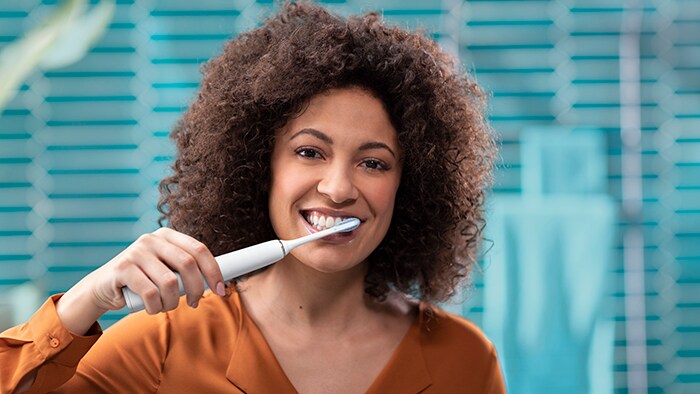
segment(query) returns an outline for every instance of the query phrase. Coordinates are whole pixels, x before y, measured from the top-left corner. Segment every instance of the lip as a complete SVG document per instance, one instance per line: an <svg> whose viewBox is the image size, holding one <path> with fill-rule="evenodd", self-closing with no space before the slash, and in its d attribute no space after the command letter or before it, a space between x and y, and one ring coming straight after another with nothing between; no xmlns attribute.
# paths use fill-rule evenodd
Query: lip
<svg viewBox="0 0 700 394"><path fill-rule="evenodd" d="M310 224L307 221L303 214L305 211L315 211L332 216L341 217L357 217L352 215L338 211L317 209L304 209L299 211L299 217L309 234L316 233L320 231L315 228ZM358 230L362 227L364 220L360 219L361 222L359 227L351 231L332 234L322 238L320 240L332 243L340 244L349 242L355 238Z"/></svg>

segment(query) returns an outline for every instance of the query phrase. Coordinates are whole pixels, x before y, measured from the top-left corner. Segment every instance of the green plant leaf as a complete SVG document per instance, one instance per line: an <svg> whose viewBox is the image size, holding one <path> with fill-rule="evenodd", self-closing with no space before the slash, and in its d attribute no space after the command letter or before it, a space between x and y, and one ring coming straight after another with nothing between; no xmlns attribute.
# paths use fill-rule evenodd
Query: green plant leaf
<svg viewBox="0 0 700 394"><path fill-rule="evenodd" d="M110 0L101 2L86 13L76 16L66 27L62 34L58 36L48 52L47 51L39 64L42 69L58 68L67 66L80 60L99 39L105 31L115 12L115 6L114 1Z"/></svg>
<svg viewBox="0 0 700 394"><path fill-rule="evenodd" d="M65 0L56 7L43 24L33 29L22 38L6 46L0 53L0 111L11 100L26 77L38 68L48 69L67 66L81 59L89 49L105 30L114 13L114 0L104 0L90 11L84 14L86 7L86 0Z"/></svg>

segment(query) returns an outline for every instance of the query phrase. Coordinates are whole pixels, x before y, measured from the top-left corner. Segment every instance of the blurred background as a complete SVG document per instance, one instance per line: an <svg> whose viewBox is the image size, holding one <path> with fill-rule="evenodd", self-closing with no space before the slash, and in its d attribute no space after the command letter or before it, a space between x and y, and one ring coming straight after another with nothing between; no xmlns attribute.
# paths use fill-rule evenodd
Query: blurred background
<svg viewBox="0 0 700 394"><path fill-rule="evenodd" d="M422 28L462 62L492 95L490 119L502 143L494 190L488 202L489 218L480 266L471 287L445 308L480 324L497 346L511 393L573 392L700 393L700 0L469 0L400 1L329 0L320 2L342 15L377 9L389 22L410 28ZM157 183L167 172L174 153L167 134L198 88L200 65L219 51L226 40L254 26L276 6L272 1L234 0L107 1L1 0L0 13L0 329L24 321L51 294L63 291L127 246L141 234L157 228ZM126 314L118 310L100 320L105 328Z"/></svg>

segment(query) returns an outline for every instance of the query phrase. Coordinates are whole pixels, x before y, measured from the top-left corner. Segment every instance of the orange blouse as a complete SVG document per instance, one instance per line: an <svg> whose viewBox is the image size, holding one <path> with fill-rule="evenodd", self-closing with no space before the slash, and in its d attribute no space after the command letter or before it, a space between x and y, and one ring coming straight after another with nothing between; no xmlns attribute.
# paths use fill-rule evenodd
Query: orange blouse
<svg viewBox="0 0 700 394"><path fill-rule="evenodd" d="M207 292L197 309L181 307L166 313L151 315L141 312L127 316L103 333L96 323L86 336L73 335L62 326L55 310L55 303L61 295L52 296L27 323L10 329L0 335L0 389L2 393L10 392L29 371L39 367L37 377L29 392L35 393L56 392L60 393L97 392L124 393L230 392L235 393L295 393L294 389L258 328L243 308L237 293L226 299ZM425 318L425 305L421 304L421 313L370 388L367 393L505 393L504 383L494 347L473 323L436 308L430 320Z"/></svg>

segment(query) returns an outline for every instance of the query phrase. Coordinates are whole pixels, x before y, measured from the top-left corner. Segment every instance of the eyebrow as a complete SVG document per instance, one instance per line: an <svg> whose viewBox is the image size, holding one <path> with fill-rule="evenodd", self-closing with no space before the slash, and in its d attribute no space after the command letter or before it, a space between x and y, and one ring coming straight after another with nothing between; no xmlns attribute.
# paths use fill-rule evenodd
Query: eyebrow
<svg viewBox="0 0 700 394"><path fill-rule="evenodd" d="M290 139L290 141L297 137L301 135L308 134L313 136L330 145L332 145L333 141L331 137L324 133L318 130L311 128L304 128L293 135ZM396 157L395 152L386 144L382 142L376 141L370 141L362 144L359 148L359 150L384 149L388 150L392 155L392 156Z"/></svg>

